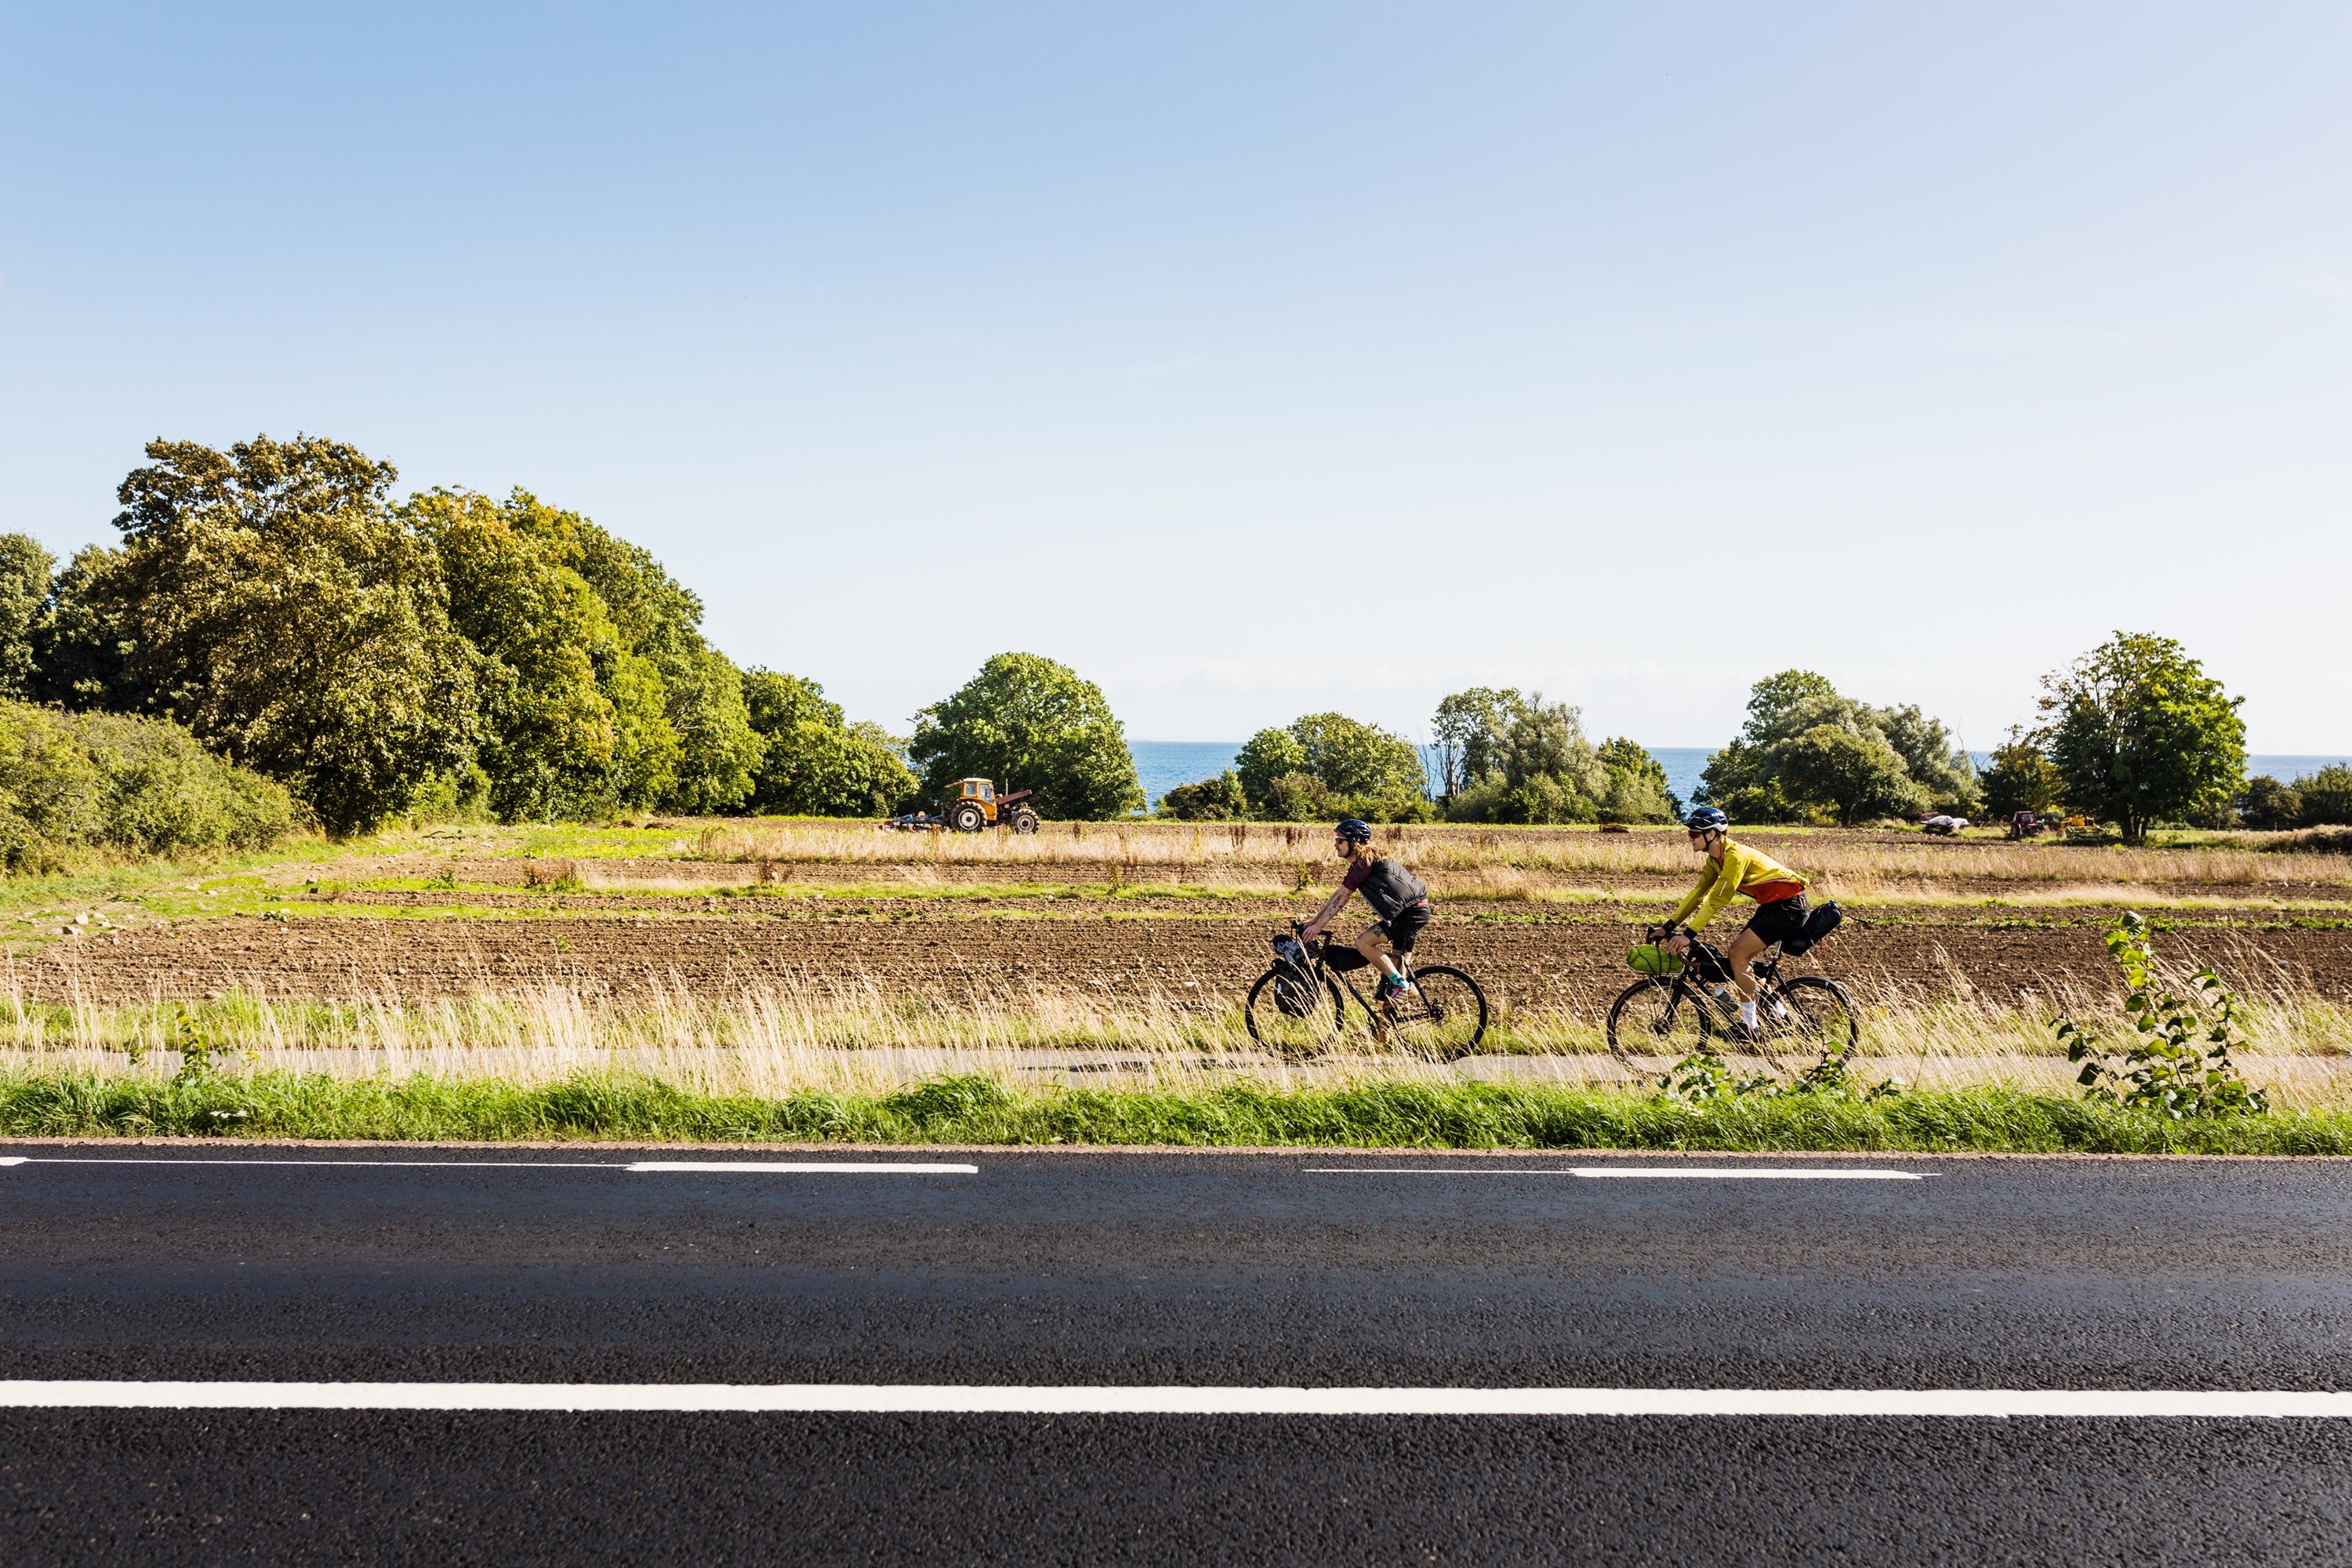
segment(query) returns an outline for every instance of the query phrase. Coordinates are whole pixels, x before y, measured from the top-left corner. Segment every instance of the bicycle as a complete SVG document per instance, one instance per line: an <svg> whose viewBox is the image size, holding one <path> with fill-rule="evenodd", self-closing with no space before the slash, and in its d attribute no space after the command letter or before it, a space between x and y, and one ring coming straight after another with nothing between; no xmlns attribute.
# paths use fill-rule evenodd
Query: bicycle
<svg viewBox="0 0 2352 1568"><path fill-rule="evenodd" d="M1715 1047L1710 1042L1718 1029L1732 1042L1756 1047L1778 1068L1771 1048L1776 1045L1843 1056L1859 1039L1859 1015L1851 998L1834 980L1814 974L1784 979L1780 971L1783 943L1772 942L1750 965L1758 980L1758 1027L1750 1032L1741 1021L1728 960L1719 948L1692 939L1691 959L1671 973L1649 975L1631 985L1612 1004L1607 1018L1607 1042L1612 1054L1625 1062L1629 1048L1677 1060ZM1644 942L1655 942L1672 928L1644 927Z"/></svg>
<svg viewBox="0 0 2352 1568"><path fill-rule="evenodd" d="M1291 937L1275 939L1276 958L1249 990L1244 1013L1250 1039L1274 1054L1295 1061L1329 1050L1349 1030L1348 1000L1351 998L1367 1017L1373 1044L1392 1043L1407 1054L1433 1061L1451 1060L1476 1050L1487 1026L1489 1011L1483 991L1467 973L1444 964L1415 969L1409 953L1396 954L1401 972L1414 988L1386 1005L1364 998L1348 974L1369 964L1350 945L1336 944L1328 932L1310 947L1297 939L1304 922L1293 921Z"/></svg>

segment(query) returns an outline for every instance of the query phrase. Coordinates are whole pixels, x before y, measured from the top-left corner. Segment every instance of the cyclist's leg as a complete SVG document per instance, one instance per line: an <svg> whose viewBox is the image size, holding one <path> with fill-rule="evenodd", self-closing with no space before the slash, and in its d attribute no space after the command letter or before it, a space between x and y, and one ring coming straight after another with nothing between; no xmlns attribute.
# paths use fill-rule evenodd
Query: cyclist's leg
<svg viewBox="0 0 2352 1568"><path fill-rule="evenodd" d="M1750 967L1753 962L1764 950L1768 944L1751 926L1742 930L1726 951L1734 981L1744 1001L1751 1003L1757 998L1759 984Z"/></svg>
<svg viewBox="0 0 2352 1568"><path fill-rule="evenodd" d="M1382 923L1375 922L1358 936L1353 944L1357 952L1378 969L1384 981L1398 973L1397 966L1390 950L1390 942L1386 928Z"/></svg>

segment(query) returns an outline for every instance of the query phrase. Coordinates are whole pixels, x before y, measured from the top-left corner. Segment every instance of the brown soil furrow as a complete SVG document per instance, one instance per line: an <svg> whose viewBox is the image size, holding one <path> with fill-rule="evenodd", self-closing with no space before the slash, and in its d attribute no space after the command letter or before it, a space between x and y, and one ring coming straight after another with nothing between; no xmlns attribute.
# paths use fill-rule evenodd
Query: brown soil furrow
<svg viewBox="0 0 2352 1568"><path fill-rule="evenodd" d="M48 1000L135 1001L239 988L288 996L429 995L555 985L593 994L628 995L677 984L704 994L806 978L955 994L1079 990L1127 997L1160 991L1189 999L1236 998L1266 963L1271 921L1265 916L1194 917L1166 919L1010 921L932 914L918 921L703 918L674 921L571 918L559 921L318 919L276 921L236 920L93 937L13 961L12 976L26 994ZM2042 1004L2069 989L2111 993L2116 975L2095 925L2039 929L1906 924L1849 930L1817 967L1836 975L1925 997L1967 993L2001 1003ZM1463 963L1499 994L1527 1000L1559 997L1591 1005L1622 986L1632 922L1538 925L1443 921L1423 941L1423 962ZM2352 931L2185 927L2159 940L2174 962L2214 961L2242 986L2288 984L2335 998L2352 994Z"/></svg>

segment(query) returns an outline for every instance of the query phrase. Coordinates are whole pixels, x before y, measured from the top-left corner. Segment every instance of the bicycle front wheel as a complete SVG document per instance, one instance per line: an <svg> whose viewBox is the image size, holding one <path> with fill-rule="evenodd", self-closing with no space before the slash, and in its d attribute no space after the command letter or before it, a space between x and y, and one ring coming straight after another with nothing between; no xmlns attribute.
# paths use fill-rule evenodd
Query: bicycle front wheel
<svg viewBox="0 0 2352 1568"><path fill-rule="evenodd" d="M1809 975L1788 981L1781 985L1776 998L1790 1010L1788 1018L1774 1018L1771 1033L1777 1038L1803 1042L1808 1048L1842 1054L1859 1042L1858 1013L1848 995L1832 980Z"/></svg>
<svg viewBox="0 0 2352 1568"><path fill-rule="evenodd" d="M1669 979L1649 979L1636 982L1616 999L1607 1017L1607 1038L1610 1050L1624 1061L1629 1053L1664 1057L1673 1062L1708 1047L1714 1026L1707 1007L1699 997Z"/></svg>
<svg viewBox="0 0 2352 1568"><path fill-rule="evenodd" d="M1261 976L1249 992L1245 1005L1245 1023L1250 1038L1270 1053L1288 1060L1300 1060L1329 1049L1340 1033L1343 1005L1339 986L1326 975L1316 974L1318 989L1295 977L1285 980L1283 967L1278 964Z"/></svg>
<svg viewBox="0 0 2352 1568"><path fill-rule="evenodd" d="M1446 965L1414 970L1411 975L1415 993L1397 999L1391 1020L1395 1045L1406 1054L1433 1061L1451 1060L1475 1052L1482 1040L1489 1017L1486 1001L1480 987L1466 973Z"/></svg>

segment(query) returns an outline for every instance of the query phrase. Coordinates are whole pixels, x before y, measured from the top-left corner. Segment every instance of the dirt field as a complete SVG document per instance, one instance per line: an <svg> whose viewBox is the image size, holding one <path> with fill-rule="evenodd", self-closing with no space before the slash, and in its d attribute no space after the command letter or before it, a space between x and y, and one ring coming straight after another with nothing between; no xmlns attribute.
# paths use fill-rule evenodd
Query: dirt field
<svg viewBox="0 0 2352 1568"><path fill-rule="evenodd" d="M127 1003L232 990L291 997L419 996L549 985L614 996L669 985L710 993L786 980L849 981L953 995L1070 989L1127 998L1157 991L1206 1003L1234 1000L1265 964L1276 910L1231 910L1189 904L1110 911L953 913L929 900L868 900L839 913L806 906L753 912L520 919L328 917L276 921L247 917L84 937L10 963L22 993L45 999ZM1814 967L1877 990L1924 999L1971 993L1987 1001L2044 1005L2064 991L2111 993L2116 971L2101 944L2099 911L2071 911L2065 924L1990 923L1982 911L1875 910L1897 922L1850 928ZM1423 939L1423 960L1464 964L1502 996L1595 1006L1631 980L1623 962L1636 917L1449 914ZM2352 997L2352 931L2187 918L2160 942L2169 957L2214 962L2243 987L2268 989L2280 983L2333 998Z"/></svg>

